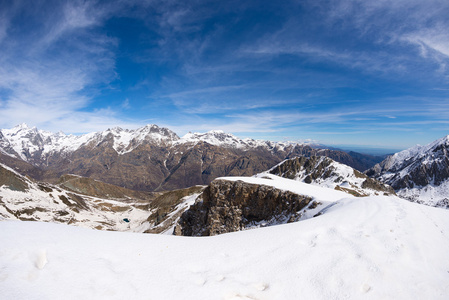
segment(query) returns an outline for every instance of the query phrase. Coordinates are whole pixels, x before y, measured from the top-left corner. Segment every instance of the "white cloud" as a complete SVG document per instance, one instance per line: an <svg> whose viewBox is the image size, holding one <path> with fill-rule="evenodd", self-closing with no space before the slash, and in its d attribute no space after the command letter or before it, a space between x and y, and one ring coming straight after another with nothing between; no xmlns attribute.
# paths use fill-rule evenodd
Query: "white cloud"
<svg viewBox="0 0 449 300"><path fill-rule="evenodd" d="M422 29L418 31L405 35L401 38L402 40L418 47L420 51L420 55L425 59L430 59L439 64L439 71L444 74L448 70L449 58L449 33L447 29L447 25L440 25L435 27Z"/></svg>
<svg viewBox="0 0 449 300"><path fill-rule="evenodd" d="M127 97L122 103L121 107L124 109L128 109L131 108L129 99Z"/></svg>

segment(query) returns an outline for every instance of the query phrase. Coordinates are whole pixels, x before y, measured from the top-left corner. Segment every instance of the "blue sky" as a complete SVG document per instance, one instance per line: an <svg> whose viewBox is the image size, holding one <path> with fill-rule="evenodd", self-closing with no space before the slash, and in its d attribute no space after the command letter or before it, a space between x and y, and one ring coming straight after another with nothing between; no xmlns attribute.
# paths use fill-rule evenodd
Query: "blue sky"
<svg viewBox="0 0 449 300"><path fill-rule="evenodd" d="M417 144L426 144L449 133L449 1L383 1L150 1L0 1L0 128L9 128L23 122L41 129L75 134L100 130L117 126L133 129L149 123L167 127L182 135L188 132L220 129L238 136L267 139L277 141L310 139L324 144L401 149Z"/></svg>

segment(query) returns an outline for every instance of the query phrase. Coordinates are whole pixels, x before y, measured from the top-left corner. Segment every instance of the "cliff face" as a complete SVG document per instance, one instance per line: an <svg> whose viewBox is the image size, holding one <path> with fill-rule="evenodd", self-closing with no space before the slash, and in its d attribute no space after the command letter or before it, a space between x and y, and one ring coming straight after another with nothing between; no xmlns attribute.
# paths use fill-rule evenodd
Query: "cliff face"
<svg viewBox="0 0 449 300"><path fill-rule="evenodd" d="M218 179L214 181L208 186L190 209L183 213L176 226L174 232L175 235L193 236L207 236L242 230L251 227L270 225L292 222L299 220L302 214L302 210L308 207L316 207L317 203L310 197L293 193L289 191L285 191L264 185L252 184L246 183L242 181L230 181Z"/></svg>

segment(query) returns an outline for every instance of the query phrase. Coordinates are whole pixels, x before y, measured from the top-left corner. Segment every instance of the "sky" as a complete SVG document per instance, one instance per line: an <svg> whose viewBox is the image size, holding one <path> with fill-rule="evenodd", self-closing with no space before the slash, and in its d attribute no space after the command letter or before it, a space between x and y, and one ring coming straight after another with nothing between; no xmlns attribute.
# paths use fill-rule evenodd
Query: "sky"
<svg viewBox="0 0 449 300"><path fill-rule="evenodd" d="M315 0L251 1L156 1L40 1L0 0L0 128L10 128L21 123L51 131L79 134L115 127L134 129L149 124L167 127L181 136L188 132L223 130L239 137L285 141L311 140L328 145L351 147L402 149L418 144L425 144L449 134L449 1L426 0L326 1Z"/></svg>

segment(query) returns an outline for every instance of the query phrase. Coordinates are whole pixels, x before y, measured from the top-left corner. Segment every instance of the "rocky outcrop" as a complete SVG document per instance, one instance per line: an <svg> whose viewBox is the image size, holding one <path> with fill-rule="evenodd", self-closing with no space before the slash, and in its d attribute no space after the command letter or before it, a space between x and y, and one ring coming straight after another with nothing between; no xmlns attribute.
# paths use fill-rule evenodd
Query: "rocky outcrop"
<svg viewBox="0 0 449 300"><path fill-rule="evenodd" d="M22 177L10 169L4 166L0 165L0 187L3 186L10 190L16 191L25 192L30 188L28 182Z"/></svg>
<svg viewBox="0 0 449 300"><path fill-rule="evenodd" d="M191 236L207 236L242 230L250 227L284 223L296 221L301 217L301 211L306 208L311 206L316 207L317 203L313 201L311 197L296 194L289 191L285 191L274 188L270 186L246 183L242 181L230 181L219 179L213 181L204 191L201 196L190 209L183 213L176 226L174 232L175 235Z"/></svg>
<svg viewBox="0 0 449 300"><path fill-rule="evenodd" d="M321 156L314 156L306 157L302 156L286 160L272 168L268 172L274 175L307 183L335 189L349 193L355 196L364 196L380 194L388 195L395 194L394 189L390 186L368 177L368 176L348 166L337 162L327 157Z"/></svg>
<svg viewBox="0 0 449 300"><path fill-rule="evenodd" d="M189 188L170 191L162 193L154 200L149 204L148 209L151 213L147 219L150 227L145 233L155 233L157 234L166 232L173 229L173 228L180 217L190 206L198 196L204 190L205 186L194 186Z"/></svg>

